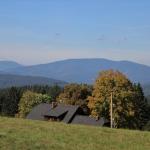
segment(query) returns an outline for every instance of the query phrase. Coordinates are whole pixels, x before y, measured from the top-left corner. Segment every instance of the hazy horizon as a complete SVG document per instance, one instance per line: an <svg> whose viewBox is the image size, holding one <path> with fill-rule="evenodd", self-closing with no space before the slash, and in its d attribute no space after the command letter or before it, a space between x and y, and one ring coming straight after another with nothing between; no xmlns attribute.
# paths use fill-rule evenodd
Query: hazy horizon
<svg viewBox="0 0 150 150"><path fill-rule="evenodd" d="M132 0L121 1L119 0L94 0L96 1L88 0L72 0L70 1L66 0L46 1L36 0L36 2L33 0L8 0L4 1L0 1L0 60L10 60L15 61L21 64L27 65L42 64L65 59L84 58L104 58L112 60L125 60L147 65L150 65L150 19L149 21L150 13L150 1Z"/></svg>
<svg viewBox="0 0 150 150"><path fill-rule="evenodd" d="M138 62L130 60L118 60L103 58L98 58L94 57L96 58L72 58L61 59L55 60L51 60L47 62L39 63L41 62L37 63L39 62L32 64L27 63L25 64L21 63L15 60L4 59L0 59L0 63L1 61L12 62L17 63L24 66L31 66L44 64L53 63L61 61L74 60L84 60L84 59L88 60L89 59L89 60L94 59L102 59L110 61L120 62L121 61L125 61L139 64L148 66L149 68L150 66L150 65L145 64Z"/></svg>

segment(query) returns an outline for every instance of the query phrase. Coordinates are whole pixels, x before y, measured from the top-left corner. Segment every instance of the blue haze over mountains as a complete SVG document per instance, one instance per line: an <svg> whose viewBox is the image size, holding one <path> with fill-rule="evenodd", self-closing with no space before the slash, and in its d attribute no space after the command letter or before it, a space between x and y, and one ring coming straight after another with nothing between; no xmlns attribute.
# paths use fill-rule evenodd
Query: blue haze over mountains
<svg viewBox="0 0 150 150"><path fill-rule="evenodd" d="M11 61L0 61L0 72L5 71L9 71L9 70L21 67L23 67L23 65L21 65L15 62Z"/></svg>
<svg viewBox="0 0 150 150"><path fill-rule="evenodd" d="M113 69L118 70L122 72L128 76L133 82L139 82L143 84L150 84L150 67L148 66L132 62L126 61L115 61L104 59L69 59L67 60L59 61L50 63L37 65L29 66L23 66L19 64L14 62L0 61L0 73L4 74L11 74L29 76L37 76L55 79L60 80L67 82L71 82L84 83L92 84L95 80L98 74L101 70Z"/></svg>
<svg viewBox="0 0 150 150"><path fill-rule="evenodd" d="M1 75L0 73L0 88L6 88L14 86L19 87L24 86L39 85L50 85L48 86L58 85L62 87L66 84L68 83L62 81L49 78L33 76L28 76L14 75L6 74L2 73Z"/></svg>

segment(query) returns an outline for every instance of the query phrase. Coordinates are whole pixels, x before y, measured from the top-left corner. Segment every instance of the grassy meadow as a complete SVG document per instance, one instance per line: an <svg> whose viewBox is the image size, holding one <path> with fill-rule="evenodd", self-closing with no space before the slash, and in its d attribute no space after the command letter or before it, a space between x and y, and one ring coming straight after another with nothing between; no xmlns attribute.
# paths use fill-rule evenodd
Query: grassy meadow
<svg viewBox="0 0 150 150"><path fill-rule="evenodd" d="M50 122L34 121L22 119L8 118L4 117L0 117L0 150L150 150L150 132L145 132L128 130L118 129L113 129L97 127L77 125L69 125L61 123Z"/></svg>

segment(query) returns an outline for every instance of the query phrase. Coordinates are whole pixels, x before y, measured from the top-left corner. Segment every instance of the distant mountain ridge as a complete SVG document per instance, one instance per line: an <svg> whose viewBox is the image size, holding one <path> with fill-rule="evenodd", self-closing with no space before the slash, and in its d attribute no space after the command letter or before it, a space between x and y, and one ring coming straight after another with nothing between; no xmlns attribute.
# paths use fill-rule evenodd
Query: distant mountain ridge
<svg viewBox="0 0 150 150"><path fill-rule="evenodd" d="M16 75L6 74L0 74L0 88L5 88L15 86L22 87L20 86L33 85L47 85L51 86L56 85L63 86L68 83L62 81L48 78L41 77L25 76Z"/></svg>
<svg viewBox="0 0 150 150"><path fill-rule="evenodd" d="M140 64L128 61L115 61L104 59L68 59L70 60L66 60L54 62L46 64L42 64L38 65L22 67L16 68L9 70L10 69L4 70L8 73L20 75L39 76L43 77L52 78L69 82L86 83L90 83L90 84L94 82L99 72L103 70L113 69L118 70L122 72L128 76L131 80L135 82L139 82L143 84L148 83L150 83L150 67L145 65Z"/></svg>
<svg viewBox="0 0 150 150"><path fill-rule="evenodd" d="M11 61L0 61L0 73L4 71L17 68L21 67L25 67L24 66L15 62Z"/></svg>

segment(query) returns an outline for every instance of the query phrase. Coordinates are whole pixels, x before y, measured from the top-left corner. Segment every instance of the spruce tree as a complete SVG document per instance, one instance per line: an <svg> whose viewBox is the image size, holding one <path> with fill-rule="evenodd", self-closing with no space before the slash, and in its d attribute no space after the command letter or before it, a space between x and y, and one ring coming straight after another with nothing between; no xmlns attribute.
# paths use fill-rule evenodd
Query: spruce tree
<svg viewBox="0 0 150 150"><path fill-rule="evenodd" d="M143 90L139 82L138 84L134 84L135 96L136 112L136 116L138 127L141 129L146 125L149 120L150 116L149 117L150 113L149 115L150 110L149 109L147 100L144 95Z"/></svg>

